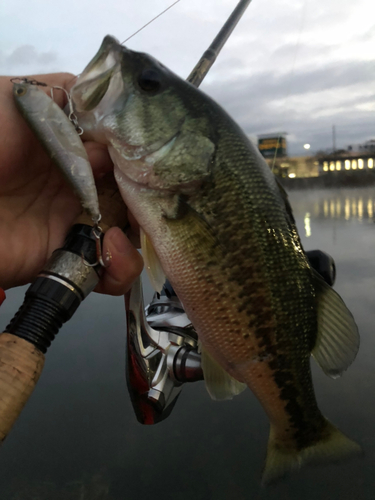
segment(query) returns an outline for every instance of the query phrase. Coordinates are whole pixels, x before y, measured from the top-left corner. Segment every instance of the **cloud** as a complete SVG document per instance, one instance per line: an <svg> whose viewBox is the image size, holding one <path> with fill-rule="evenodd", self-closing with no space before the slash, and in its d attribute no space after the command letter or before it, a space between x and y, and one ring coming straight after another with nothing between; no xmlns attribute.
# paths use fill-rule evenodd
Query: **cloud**
<svg viewBox="0 0 375 500"><path fill-rule="evenodd" d="M22 74L29 73L34 73L53 71L58 67L59 62L59 58L57 53L53 51L43 52L39 51L32 45L23 45L17 47L9 53L1 52L2 72L3 74L8 73L16 73L20 71Z"/></svg>
<svg viewBox="0 0 375 500"><path fill-rule="evenodd" d="M315 149L331 147L332 125L336 123L338 134L338 146L343 147L355 142L361 142L375 135L374 97L373 90L375 82L375 69L373 61L349 61L342 64L329 64L309 70L301 69L292 74L278 74L272 71L264 71L252 76L227 77L224 86L219 78L206 83L203 90L221 104L233 117L248 134L285 131L296 137L295 142L290 144L290 154L302 154L302 144L309 141Z"/></svg>
<svg viewBox="0 0 375 500"><path fill-rule="evenodd" d="M253 2L237 26L201 88L223 105L248 134L285 130L289 133L291 152L298 152L300 143L308 137L314 149L316 141L321 141L317 148L329 146L332 124L336 124L338 145L364 141L374 130L373 110L374 66L372 17L366 14L369 10L370 0L326 0L313 5L305 0L267 0L267 2ZM63 10L56 4L47 9L33 6L31 1L20 0L20 3L5 2L0 61L1 73L18 76L64 70L79 73L95 54L104 35L110 33L123 40L172 3L165 0L147 0L122 2L107 0L104 11L97 0L66 0ZM218 32L234 7L233 0L214 1L190 0L178 4L127 43L130 48L150 53L179 75L186 77Z"/></svg>

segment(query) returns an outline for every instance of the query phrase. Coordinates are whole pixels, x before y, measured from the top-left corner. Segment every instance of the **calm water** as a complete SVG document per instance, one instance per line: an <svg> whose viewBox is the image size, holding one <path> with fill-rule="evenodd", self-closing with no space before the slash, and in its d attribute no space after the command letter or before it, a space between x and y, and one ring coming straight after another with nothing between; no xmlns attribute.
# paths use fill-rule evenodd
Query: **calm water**
<svg viewBox="0 0 375 500"><path fill-rule="evenodd" d="M247 390L231 402L211 402L202 383L186 385L172 415L165 422L153 427L142 426L136 422L128 396L124 376L125 323L123 300L94 294L87 299L70 322L62 329L47 355L45 368L35 391L0 452L0 500L116 500L141 499L188 500L267 499L309 500L321 498L332 500L375 499L375 265L374 261L375 247L375 189L357 190L291 192L290 197L305 249L321 249L333 255L337 268L336 290L340 293L355 316L361 335L361 349L355 362L340 380L331 380L313 365L314 381L319 405L323 413L343 431L363 446L366 456L341 464L305 469L273 487L259 487L268 436L267 418L254 396ZM0 313L2 330L20 305L25 289L10 291Z"/></svg>

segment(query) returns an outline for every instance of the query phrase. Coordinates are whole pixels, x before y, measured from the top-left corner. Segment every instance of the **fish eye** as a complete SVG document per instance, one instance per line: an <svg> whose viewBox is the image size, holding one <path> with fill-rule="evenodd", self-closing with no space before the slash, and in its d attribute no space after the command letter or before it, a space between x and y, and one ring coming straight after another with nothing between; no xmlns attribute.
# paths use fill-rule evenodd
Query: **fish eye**
<svg viewBox="0 0 375 500"><path fill-rule="evenodd" d="M141 74L138 79L138 83L141 88L146 91L156 91L160 89L161 85L161 76L159 72L153 69L148 68L144 70Z"/></svg>

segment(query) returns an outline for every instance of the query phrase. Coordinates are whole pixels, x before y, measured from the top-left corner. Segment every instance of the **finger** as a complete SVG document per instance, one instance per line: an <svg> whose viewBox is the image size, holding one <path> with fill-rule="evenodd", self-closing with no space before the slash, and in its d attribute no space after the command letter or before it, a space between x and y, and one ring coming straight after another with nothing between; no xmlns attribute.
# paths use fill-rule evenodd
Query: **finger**
<svg viewBox="0 0 375 500"><path fill-rule="evenodd" d="M69 82L73 81L76 77L70 73L54 73L50 74L34 75L28 78L34 79L40 82L46 83L49 87L38 87L50 96L51 96L51 87L59 87L66 88L69 86ZM64 91L56 89L53 94L53 98L56 103L63 109L67 103L67 97Z"/></svg>
<svg viewBox="0 0 375 500"><path fill-rule="evenodd" d="M139 276L143 268L143 260L141 256L121 230L115 227L108 230L104 237L103 248L104 261L108 262L107 256L110 256L109 265L105 270L103 275L95 291L110 295L124 295L130 288L135 279Z"/></svg>
<svg viewBox="0 0 375 500"><path fill-rule="evenodd" d="M93 172L95 179L100 179L106 175L109 172L113 171L113 164L108 152L108 149L106 145L90 141L84 142L84 143Z"/></svg>

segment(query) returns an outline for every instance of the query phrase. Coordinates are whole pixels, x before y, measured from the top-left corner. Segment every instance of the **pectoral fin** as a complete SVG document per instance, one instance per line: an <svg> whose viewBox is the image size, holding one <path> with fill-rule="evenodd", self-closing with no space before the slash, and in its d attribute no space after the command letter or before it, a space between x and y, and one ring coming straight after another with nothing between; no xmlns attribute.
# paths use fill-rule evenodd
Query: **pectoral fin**
<svg viewBox="0 0 375 500"><path fill-rule="evenodd" d="M145 268L151 283L156 292L160 293L166 280L166 277L162 268L158 257L156 254L152 244L145 232L140 228L140 236L142 255L144 260Z"/></svg>
<svg viewBox="0 0 375 500"><path fill-rule="evenodd" d="M228 400L241 393L247 387L246 384L239 382L227 373L212 357L200 343L201 355L201 363L207 390L213 400Z"/></svg>
<svg viewBox="0 0 375 500"><path fill-rule="evenodd" d="M324 372L332 378L336 378L341 375L343 371L347 369L354 360L358 350L360 341L357 326L352 315L341 298L318 274L314 272L314 285L318 300L318 330L316 342L311 354Z"/></svg>

